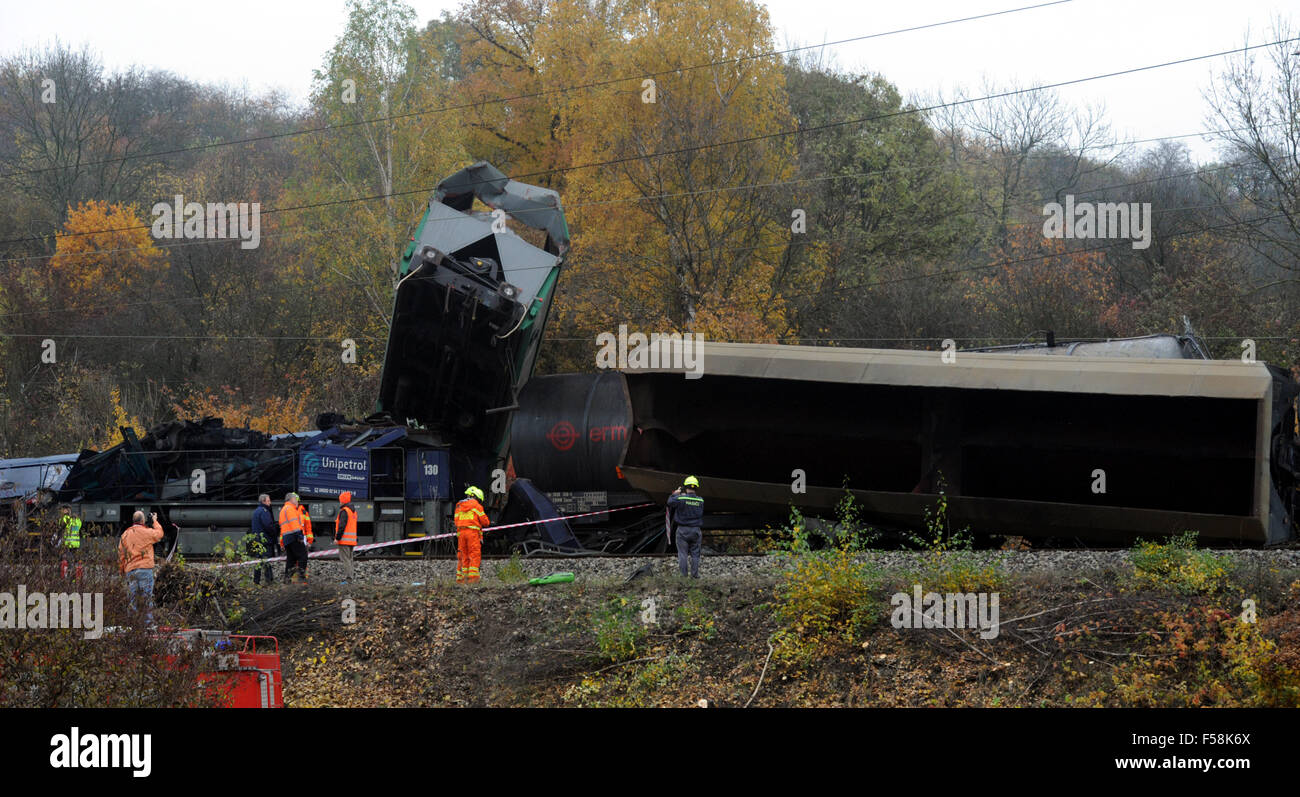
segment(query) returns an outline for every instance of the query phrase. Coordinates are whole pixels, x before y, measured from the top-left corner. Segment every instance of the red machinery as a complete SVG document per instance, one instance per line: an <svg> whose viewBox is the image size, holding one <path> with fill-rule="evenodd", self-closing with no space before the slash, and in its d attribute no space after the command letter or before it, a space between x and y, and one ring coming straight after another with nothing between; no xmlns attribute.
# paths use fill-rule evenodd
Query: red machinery
<svg viewBox="0 0 1300 797"><path fill-rule="evenodd" d="M235 708L283 708L282 680L278 639L270 636L258 636L194 629L172 631L166 636L192 649L196 648L201 652L202 660L198 682L206 686L217 699L219 706Z"/></svg>

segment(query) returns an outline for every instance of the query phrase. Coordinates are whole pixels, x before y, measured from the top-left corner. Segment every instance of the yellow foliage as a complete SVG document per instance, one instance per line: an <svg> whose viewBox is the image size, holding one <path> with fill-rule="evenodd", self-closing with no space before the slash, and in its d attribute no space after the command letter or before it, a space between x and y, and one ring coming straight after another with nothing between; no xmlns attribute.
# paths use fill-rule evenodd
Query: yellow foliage
<svg viewBox="0 0 1300 797"><path fill-rule="evenodd" d="M219 392L211 391L194 394L171 405L178 419L196 419L208 416L222 418L228 427L246 427L272 434L300 431L311 426L307 412L308 394L303 390L291 387L279 395L270 396L260 402L256 402L245 399L238 388L224 386Z"/></svg>
<svg viewBox="0 0 1300 797"><path fill-rule="evenodd" d="M133 209L124 205L92 200L69 209L62 233L56 233L56 253L50 263L50 277L58 289L70 292L76 305L97 307L120 303L123 299L154 289L169 267L165 253L155 244L148 228ZM109 312L111 308L106 307L96 310L101 314Z"/></svg>
<svg viewBox="0 0 1300 797"><path fill-rule="evenodd" d="M114 385L110 391L110 412L111 418L107 423L101 436L85 443L85 447L98 451L102 451L122 443L123 438L119 428L126 427L133 429L138 429L142 427L140 420L135 416L129 414L122 405L120 389Z"/></svg>

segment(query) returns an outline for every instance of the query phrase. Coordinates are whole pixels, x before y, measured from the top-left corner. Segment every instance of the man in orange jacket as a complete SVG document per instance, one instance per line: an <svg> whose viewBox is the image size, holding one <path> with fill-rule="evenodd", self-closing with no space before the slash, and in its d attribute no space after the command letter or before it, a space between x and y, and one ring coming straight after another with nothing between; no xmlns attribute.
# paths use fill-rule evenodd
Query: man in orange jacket
<svg viewBox="0 0 1300 797"><path fill-rule="evenodd" d="M120 539L118 549L120 570L125 574L132 612L137 610L137 595L142 595L146 626L153 626L154 544L164 539L164 531L158 522L156 512L149 515L151 527L145 527L145 512L135 511L133 518L133 525L124 531Z"/></svg>
<svg viewBox="0 0 1300 797"><path fill-rule="evenodd" d="M279 513L280 542L286 553L286 563L285 578L286 582L293 581L295 566L303 584L307 582L307 546L306 529L303 519L305 508L301 507L298 494L291 492L286 495L284 504Z"/></svg>
<svg viewBox="0 0 1300 797"><path fill-rule="evenodd" d="M342 583L347 583L354 578L354 550L357 543L357 515L355 510L350 504L352 495L350 491L340 493L339 499L340 507L336 517L334 538L339 554L339 558L343 568L343 578Z"/></svg>
<svg viewBox="0 0 1300 797"><path fill-rule="evenodd" d="M454 520L457 532L458 548L458 566L456 572L456 582L461 583L477 583L480 579L482 529L490 524L481 502L484 497L483 491L472 485L466 491L466 497L455 506Z"/></svg>

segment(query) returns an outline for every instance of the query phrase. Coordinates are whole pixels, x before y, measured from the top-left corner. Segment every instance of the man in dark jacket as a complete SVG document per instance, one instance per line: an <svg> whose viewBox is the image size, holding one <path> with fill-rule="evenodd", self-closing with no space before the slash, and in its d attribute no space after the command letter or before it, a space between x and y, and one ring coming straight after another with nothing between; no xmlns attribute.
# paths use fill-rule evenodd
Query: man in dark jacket
<svg viewBox="0 0 1300 797"><path fill-rule="evenodd" d="M265 560L277 554L278 525L271 513L271 500L269 494L260 494L259 505L253 512L251 524L252 537L249 553ZM270 562L265 562L259 565L254 565L254 584L260 584L264 572L268 586L273 583L273 572Z"/></svg>
<svg viewBox="0 0 1300 797"><path fill-rule="evenodd" d="M699 578L699 564L701 549L702 533L701 529L704 510L704 499L695 493L700 484L695 476L688 476L684 481L682 487L677 488L669 498L667 503L676 531L680 574L684 577L688 575L688 559L689 561L689 575L693 578Z"/></svg>

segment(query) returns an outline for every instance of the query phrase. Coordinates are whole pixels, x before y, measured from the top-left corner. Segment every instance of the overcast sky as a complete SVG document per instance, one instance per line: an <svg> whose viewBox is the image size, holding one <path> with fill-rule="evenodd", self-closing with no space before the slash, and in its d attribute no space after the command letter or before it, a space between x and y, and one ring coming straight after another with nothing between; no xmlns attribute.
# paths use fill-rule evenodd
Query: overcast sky
<svg viewBox="0 0 1300 797"><path fill-rule="evenodd" d="M826 48L826 58L844 69L878 71L910 97L932 96L962 85L977 89L984 75L1000 82L1050 83L1241 47L1248 30L1253 43L1267 41L1272 18L1287 13L1300 24L1300 8L1291 0L1074 0L1067 4ZM342 0L223 0L209 4L145 1L127 3L0 0L0 53L60 40L75 45L88 42L110 67L136 65L165 69L205 82L245 85L256 91L276 86L300 101L308 95L312 72L343 28L345 13ZM1225 59L1216 59L1066 87L1061 94L1073 104L1104 104L1115 132L1137 140L1206 130L1207 108L1201 94ZM767 0L779 46L820 43L1034 4L1034 0L924 0L920 2L816 0ZM459 5L455 0L408 0L423 22ZM1213 158L1213 146L1194 137L1185 141L1199 160Z"/></svg>

